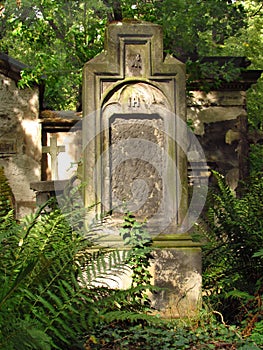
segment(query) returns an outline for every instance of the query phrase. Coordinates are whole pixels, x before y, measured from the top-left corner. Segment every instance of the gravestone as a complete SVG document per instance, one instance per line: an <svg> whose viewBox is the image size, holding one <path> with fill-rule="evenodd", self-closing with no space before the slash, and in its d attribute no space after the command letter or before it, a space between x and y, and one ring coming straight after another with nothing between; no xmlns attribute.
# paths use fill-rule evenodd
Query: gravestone
<svg viewBox="0 0 263 350"><path fill-rule="evenodd" d="M81 148L81 122L79 113L71 111L54 111L46 110L41 112L40 117L41 122L42 142L41 181L33 182L30 185L32 189L36 192L36 203L38 206L42 205L51 197L61 197L61 196L77 172L77 164L80 158Z"/></svg>
<svg viewBox="0 0 263 350"><path fill-rule="evenodd" d="M110 211L113 225L105 227L103 234L107 233L106 239L100 243L111 247L120 244L118 234L119 226L125 211L131 211L138 220L146 220L148 229L154 240L154 257L151 269L153 280L153 284L163 289L151 296L153 305L165 317L174 317L190 315L196 311L200 299L201 281L201 248L194 243L187 232L188 226L187 159L186 155L189 146L185 121L186 116L185 83L185 65L169 55L163 60L163 45L162 28L158 25L142 22L114 22L107 27L105 51L85 64L83 75L83 178L86 185L84 196L86 208L98 202L96 215Z"/></svg>
<svg viewBox="0 0 263 350"><path fill-rule="evenodd" d="M85 204L89 206L95 202L101 203L100 212L112 211L116 220L128 209L138 217L147 219L151 226L151 230L159 233L180 226L185 216L187 205L187 193L186 158L182 148L186 147L185 129L180 125L185 119L185 75L184 64L169 56L163 61L163 50L162 31L160 26L146 23L122 23L108 25L106 51L87 63L84 69L83 116L84 178L88 184L85 193Z"/></svg>
<svg viewBox="0 0 263 350"><path fill-rule="evenodd" d="M249 143L257 143L248 129L247 102L247 95L246 91L255 84L262 74L262 70L248 70L247 68L252 63L245 57L237 57L228 56L224 57L205 57L201 61L217 65L222 68L230 64L240 72L235 78L230 81L221 80L219 85L212 81L207 81L210 87L208 92L202 91L201 86L204 82L194 81L190 82L188 86L189 93L187 105L187 118L191 121L195 134L203 148L206 157L206 161L210 168L217 171L224 176L227 183L234 191L239 191L239 186L249 175ZM213 181L213 177L211 177L211 182Z"/></svg>
<svg viewBox="0 0 263 350"><path fill-rule="evenodd" d="M70 179L77 172L77 163L80 159L81 155L81 124L80 113L73 111L55 111L45 110L40 113L42 132L42 180L47 181L53 181Z"/></svg>
<svg viewBox="0 0 263 350"><path fill-rule="evenodd" d="M65 146L58 146L57 143L57 135L55 134L50 137L50 146L42 146L42 153L46 153L50 154L51 162L51 176L52 180L58 180L58 160L57 158L59 153L64 152L65 152Z"/></svg>

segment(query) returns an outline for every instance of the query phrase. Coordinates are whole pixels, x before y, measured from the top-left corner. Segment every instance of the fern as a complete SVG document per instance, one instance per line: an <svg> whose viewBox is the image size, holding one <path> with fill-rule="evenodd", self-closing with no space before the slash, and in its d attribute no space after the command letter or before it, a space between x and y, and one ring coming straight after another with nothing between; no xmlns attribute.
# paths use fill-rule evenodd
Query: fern
<svg viewBox="0 0 263 350"><path fill-rule="evenodd" d="M121 322L124 321L128 321L132 323L137 323L142 321L153 322L153 317L147 314L143 313L134 312L130 311L129 312L124 310L118 310L109 312L103 315L104 317L105 322L111 323L115 321L116 322L117 321Z"/></svg>
<svg viewBox="0 0 263 350"><path fill-rule="evenodd" d="M5 221L5 217L13 208L13 204L14 200L13 195L11 188L8 183L7 179L5 175L3 167L0 167L0 222L4 222Z"/></svg>
<svg viewBox="0 0 263 350"><path fill-rule="evenodd" d="M146 282L145 272L142 287L137 279L133 288L123 291L111 289L108 282L116 276L121 271L125 272L127 260L136 263L136 251L139 258L143 258L143 246L140 241L137 247L135 244L133 249L120 252L116 250L93 250L89 247L94 243L90 233L85 232L82 220L85 216L77 203L76 208L69 205L70 195L62 200L65 206L61 211L53 200L48 201L35 213L23 219L19 224L14 220L11 212L2 217L1 226L0 253L1 262L0 273L0 280L2 287L0 294L0 322L2 326L0 334L0 348L16 349L19 343L29 349L70 349L73 345L79 348L83 347L85 337L95 324L119 317L124 320L143 320L147 318L140 298L144 290L150 288ZM135 226L133 243L136 235L141 238L142 232L140 226ZM11 325L16 325L17 332L15 334ZM99 226L95 224L94 229L98 230ZM39 335L38 342L34 337Z"/></svg>
<svg viewBox="0 0 263 350"><path fill-rule="evenodd" d="M224 178L215 172L214 175L217 180L218 187L210 192L209 201L210 208L207 213L205 225L200 225L201 229L200 232L206 240L203 249L203 278L204 288L208 290L214 297L209 299L216 305L220 305L220 309L226 318L232 321L233 308L235 310L236 322L240 321L242 317L243 303L242 295L258 295L260 285L262 285L263 265L263 261L257 253L262 248L263 242L263 224L262 220L263 208L263 178L252 179L247 188L243 188L242 197L237 197L226 184Z"/></svg>
<svg viewBox="0 0 263 350"><path fill-rule="evenodd" d="M1 344L0 342L1 349L10 350L27 350L31 349L40 350L51 350L52 340L45 332L37 328L36 325L31 322L21 320L20 319L18 323L14 318L14 323L10 324L10 330L7 335L1 337ZM6 329L2 329L2 333Z"/></svg>

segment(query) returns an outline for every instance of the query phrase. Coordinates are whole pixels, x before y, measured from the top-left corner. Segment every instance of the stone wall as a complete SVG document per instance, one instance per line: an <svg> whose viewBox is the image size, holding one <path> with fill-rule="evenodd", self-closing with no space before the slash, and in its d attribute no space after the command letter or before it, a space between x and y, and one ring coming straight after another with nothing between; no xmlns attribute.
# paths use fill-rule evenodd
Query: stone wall
<svg viewBox="0 0 263 350"><path fill-rule="evenodd" d="M39 114L39 90L36 86L31 88L19 89L13 79L0 72L0 123L1 127L0 132L0 166L4 167L4 171L7 178L12 189L15 200L16 217L19 218L33 211L35 207L35 194L30 188L30 183L34 181L39 181L41 174L41 130L38 118Z"/></svg>

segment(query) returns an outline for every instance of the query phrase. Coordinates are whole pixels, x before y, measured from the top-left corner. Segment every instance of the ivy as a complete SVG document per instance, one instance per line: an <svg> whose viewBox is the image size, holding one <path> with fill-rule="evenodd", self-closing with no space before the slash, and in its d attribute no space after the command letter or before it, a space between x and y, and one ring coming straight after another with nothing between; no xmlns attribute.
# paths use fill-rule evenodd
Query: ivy
<svg viewBox="0 0 263 350"><path fill-rule="evenodd" d="M151 249L152 240L149 234L145 229L143 224L137 221L132 213L128 212L124 218L124 222L120 230L120 234L125 244L126 245L131 248L127 262L130 267L132 271L132 287L141 286L145 288L149 288L150 284L151 276L149 270L152 248ZM143 289L139 289L134 295L135 299L140 301L145 305L150 305L150 301L147 295Z"/></svg>

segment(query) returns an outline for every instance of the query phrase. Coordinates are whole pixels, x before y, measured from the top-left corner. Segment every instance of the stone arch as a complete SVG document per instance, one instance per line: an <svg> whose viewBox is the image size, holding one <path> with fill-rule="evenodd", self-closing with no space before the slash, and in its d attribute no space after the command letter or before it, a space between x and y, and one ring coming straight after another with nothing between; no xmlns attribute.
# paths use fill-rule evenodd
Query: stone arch
<svg viewBox="0 0 263 350"><path fill-rule="evenodd" d="M174 222L180 194L169 196L169 189L173 180L176 184L177 173L175 168L176 148L175 142L171 142L167 130L175 127L175 119L169 102L164 93L157 87L145 81L130 81L125 84L120 84L110 91L108 97L106 95L101 110L102 142L100 169L101 183L102 202L106 211L118 212L124 201L124 206L139 217L149 219L154 217L156 222L164 219ZM169 153L174 159L169 159ZM119 212L123 215L123 209Z"/></svg>

